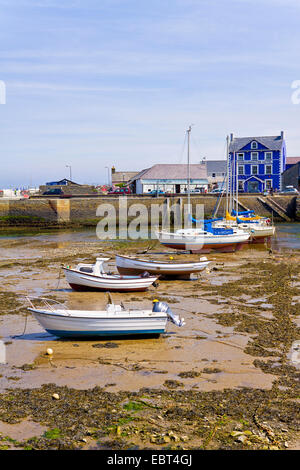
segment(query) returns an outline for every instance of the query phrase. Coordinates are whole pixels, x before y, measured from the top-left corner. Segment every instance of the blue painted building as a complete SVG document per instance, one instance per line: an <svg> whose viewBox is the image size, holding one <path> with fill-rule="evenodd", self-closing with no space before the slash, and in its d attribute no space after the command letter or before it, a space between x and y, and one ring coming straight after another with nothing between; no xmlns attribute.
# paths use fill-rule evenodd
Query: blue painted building
<svg viewBox="0 0 300 470"><path fill-rule="evenodd" d="M234 173L236 168L238 175L238 179L239 191L248 192L262 192L266 190L271 190L280 191L282 187L281 175L286 168L286 148L284 136L284 131L279 136L248 137L236 138L231 133L229 145L229 161ZM232 187L236 187L236 176L233 176L231 180Z"/></svg>

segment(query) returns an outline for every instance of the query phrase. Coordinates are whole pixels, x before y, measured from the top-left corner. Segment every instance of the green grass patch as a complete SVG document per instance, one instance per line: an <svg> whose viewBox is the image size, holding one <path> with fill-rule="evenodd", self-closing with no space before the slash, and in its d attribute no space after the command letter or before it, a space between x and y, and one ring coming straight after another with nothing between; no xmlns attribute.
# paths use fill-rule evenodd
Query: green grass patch
<svg viewBox="0 0 300 470"><path fill-rule="evenodd" d="M62 437L61 434L61 432L59 428L55 428L44 432L43 437L44 437L48 439L58 439Z"/></svg>
<svg viewBox="0 0 300 470"><path fill-rule="evenodd" d="M122 426L123 425L127 424L132 421L133 421L133 418L131 417L123 417L125 418L120 418L118 421L118 425Z"/></svg>
<svg viewBox="0 0 300 470"><path fill-rule="evenodd" d="M128 411L139 411L145 408L145 405L142 403L140 402L130 401L122 406L122 407Z"/></svg>

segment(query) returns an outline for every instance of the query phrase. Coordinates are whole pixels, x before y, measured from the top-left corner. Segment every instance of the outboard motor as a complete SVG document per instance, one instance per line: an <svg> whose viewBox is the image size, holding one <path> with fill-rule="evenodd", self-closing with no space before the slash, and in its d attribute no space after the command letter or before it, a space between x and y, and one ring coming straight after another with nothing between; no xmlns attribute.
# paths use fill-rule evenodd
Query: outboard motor
<svg viewBox="0 0 300 470"><path fill-rule="evenodd" d="M144 271L141 275L142 278L149 278L150 276L150 274L146 271Z"/></svg>
<svg viewBox="0 0 300 470"><path fill-rule="evenodd" d="M152 311L155 312L165 312L167 315L169 320L173 322L175 325L180 327L185 325L184 318L180 318L180 316L173 313L172 311L166 302L163 302L155 300L153 302L153 307Z"/></svg>

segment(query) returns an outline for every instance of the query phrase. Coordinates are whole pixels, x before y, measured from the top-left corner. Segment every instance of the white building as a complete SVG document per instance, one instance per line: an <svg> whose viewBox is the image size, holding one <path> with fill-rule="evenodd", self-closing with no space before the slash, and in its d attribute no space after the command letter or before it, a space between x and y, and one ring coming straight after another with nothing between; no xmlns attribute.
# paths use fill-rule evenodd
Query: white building
<svg viewBox="0 0 300 470"><path fill-rule="evenodd" d="M187 164L156 164L153 167L143 170L132 178L129 182L135 193L140 194L146 194L152 191L160 190L166 193L174 193L178 194L182 193L186 193L188 184L188 168ZM201 163L202 164L190 164L190 187L191 191L199 190L203 192L208 189L208 183L206 171L206 165Z"/></svg>

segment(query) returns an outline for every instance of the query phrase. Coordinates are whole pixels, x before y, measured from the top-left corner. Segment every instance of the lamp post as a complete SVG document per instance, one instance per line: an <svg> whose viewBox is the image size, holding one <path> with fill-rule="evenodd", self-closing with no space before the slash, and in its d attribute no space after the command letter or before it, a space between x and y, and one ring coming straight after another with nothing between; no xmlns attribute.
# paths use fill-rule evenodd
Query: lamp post
<svg viewBox="0 0 300 470"><path fill-rule="evenodd" d="M72 174L71 165L66 165L67 168L69 168L70 174L70 179L72 182Z"/></svg>

